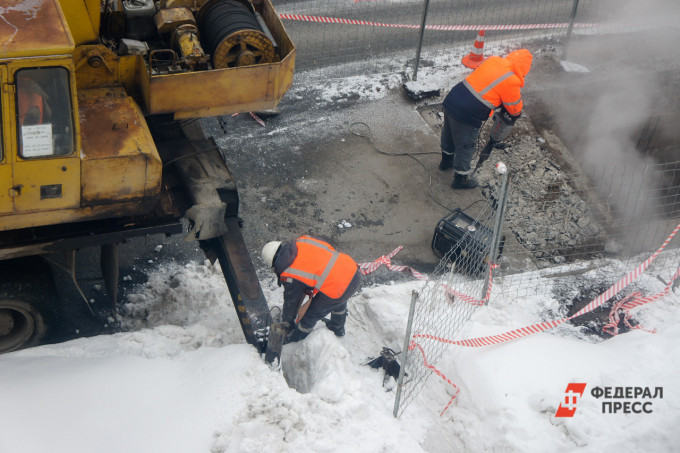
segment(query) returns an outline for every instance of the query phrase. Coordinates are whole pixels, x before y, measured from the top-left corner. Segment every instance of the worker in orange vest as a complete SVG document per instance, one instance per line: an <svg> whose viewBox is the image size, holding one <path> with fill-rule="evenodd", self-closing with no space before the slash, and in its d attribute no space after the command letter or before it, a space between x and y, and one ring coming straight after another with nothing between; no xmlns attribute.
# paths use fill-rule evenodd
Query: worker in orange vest
<svg viewBox="0 0 680 453"><path fill-rule="evenodd" d="M268 242L262 249L262 257L266 264L273 269L278 278L278 283L284 287L284 300L282 314L282 321L288 323L288 332L283 344L302 340L310 333L318 320L323 320L328 328L338 336L345 336L345 323L347 315L347 300L359 289L361 282L361 273L355 261L348 255L338 252L329 243L307 236L302 236L294 240L284 243L277 241ZM330 321L324 317L330 313ZM306 296L310 299L303 305Z"/></svg>
<svg viewBox="0 0 680 453"><path fill-rule="evenodd" d="M526 76L530 70L533 57L527 49L520 49L512 52L503 58L494 56L488 58L464 80L454 86L444 100L444 122L441 134L442 159L439 165L440 170L454 169L454 178L450 187L457 189L472 189L478 184L472 175L471 162L481 127L484 121L492 115L495 109L501 108L501 118L510 128L521 114L523 106L521 92Z"/></svg>
<svg viewBox="0 0 680 453"><path fill-rule="evenodd" d="M40 86L36 82L29 78L23 77L18 85L18 98L19 122L21 126L36 125L43 124L50 112L50 110L46 103L46 95Z"/></svg>

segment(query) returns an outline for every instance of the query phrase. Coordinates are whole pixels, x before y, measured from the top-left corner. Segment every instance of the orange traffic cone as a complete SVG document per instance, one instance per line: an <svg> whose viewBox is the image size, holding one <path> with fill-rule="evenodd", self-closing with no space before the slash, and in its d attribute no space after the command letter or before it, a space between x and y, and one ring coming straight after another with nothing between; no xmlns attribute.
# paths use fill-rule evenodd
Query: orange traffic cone
<svg viewBox="0 0 680 453"><path fill-rule="evenodd" d="M462 59L462 64L467 67L472 68L477 68L484 60L483 53L485 30L480 30L474 44L472 51Z"/></svg>

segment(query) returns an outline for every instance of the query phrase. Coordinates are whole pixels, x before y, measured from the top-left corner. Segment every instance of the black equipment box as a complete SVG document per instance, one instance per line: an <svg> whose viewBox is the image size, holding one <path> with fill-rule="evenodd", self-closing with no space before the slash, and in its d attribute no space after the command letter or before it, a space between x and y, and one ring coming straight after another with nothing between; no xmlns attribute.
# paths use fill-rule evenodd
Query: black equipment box
<svg viewBox="0 0 680 453"><path fill-rule="evenodd" d="M483 276L488 270L489 256L492 252L493 231L488 227L464 213L461 209L456 208L438 222L432 241L432 247L434 254L440 258L446 257L448 261L456 263L456 271L473 276ZM504 244L504 238L501 238L498 256L499 258Z"/></svg>

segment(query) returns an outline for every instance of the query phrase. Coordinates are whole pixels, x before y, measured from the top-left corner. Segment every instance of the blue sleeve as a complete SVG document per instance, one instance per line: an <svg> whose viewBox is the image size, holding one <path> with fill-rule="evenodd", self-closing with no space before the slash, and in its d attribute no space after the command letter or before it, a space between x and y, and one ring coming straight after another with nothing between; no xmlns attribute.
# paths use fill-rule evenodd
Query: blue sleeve
<svg viewBox="0 0 680 453"><path fill-rule="evenodd" d="M443 101L443 107L449 114L459 122L473 126L480 127L484 121L488 118L491 112L490 108L475 97L475 95L461 82L452 88Z"/></svg>
<svg viewBox="0 0 680 453"><path fill-rule="evenodd" d="M289 322L291 326L293 326L298 310L306 295L305 291L308 287L305 284L293 279L289 282L285 281L282 284L284 288L284 300L282 312L282 321Z"/></svg>

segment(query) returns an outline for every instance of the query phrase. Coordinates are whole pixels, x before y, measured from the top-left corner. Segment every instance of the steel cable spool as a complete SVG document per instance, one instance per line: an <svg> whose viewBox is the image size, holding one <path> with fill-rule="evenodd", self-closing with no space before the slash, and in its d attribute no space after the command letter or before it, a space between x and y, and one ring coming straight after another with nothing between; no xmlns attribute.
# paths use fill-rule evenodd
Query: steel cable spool
<svg viewBox="0 0 680 453"><path fill-rule="evenodd" d="M199 27L204 45L212 56L213 66L218 69L273 62L275 57L274 45L262 30L253 12L247 5L238 0L218 0L205 4L201 9L198 16Z"/></svg>

